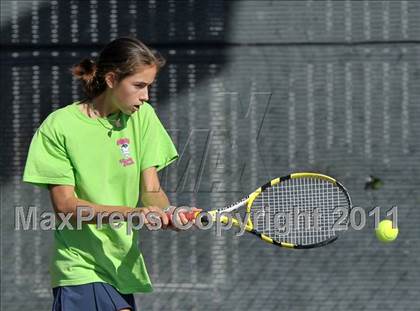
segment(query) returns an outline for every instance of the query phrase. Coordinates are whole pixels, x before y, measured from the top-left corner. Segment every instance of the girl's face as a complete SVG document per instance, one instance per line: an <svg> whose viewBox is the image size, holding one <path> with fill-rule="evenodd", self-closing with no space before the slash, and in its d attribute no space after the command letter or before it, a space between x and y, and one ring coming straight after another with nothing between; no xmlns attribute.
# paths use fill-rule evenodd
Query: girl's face
<svg viewBox="0 0 420 311"><path fill-rule="evenodd" d="M125 114L130 115L138 110L140 105L149 99L148 90L149 86L154 82L157 71L156 65L150 66L142 66L136 73L125 78L118 83L115 83L111 90L112 105L120 110Z"/></svg>

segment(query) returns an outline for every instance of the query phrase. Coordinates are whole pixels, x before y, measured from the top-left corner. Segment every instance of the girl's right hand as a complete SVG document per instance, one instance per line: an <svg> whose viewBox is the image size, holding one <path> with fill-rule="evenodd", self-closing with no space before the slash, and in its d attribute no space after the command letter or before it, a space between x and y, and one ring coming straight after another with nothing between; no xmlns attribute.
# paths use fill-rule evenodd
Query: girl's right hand
<svg viewBox="0 0 420 311"><path fill-rule="evenodd" d="M149 230L151 230L166 229L168 226L170 222L168 217L166 213L164 212L162 208L155 206L146 206L148 207L143 207L139 208L140 212L143 214L144 218L144 223Z"/></svg>

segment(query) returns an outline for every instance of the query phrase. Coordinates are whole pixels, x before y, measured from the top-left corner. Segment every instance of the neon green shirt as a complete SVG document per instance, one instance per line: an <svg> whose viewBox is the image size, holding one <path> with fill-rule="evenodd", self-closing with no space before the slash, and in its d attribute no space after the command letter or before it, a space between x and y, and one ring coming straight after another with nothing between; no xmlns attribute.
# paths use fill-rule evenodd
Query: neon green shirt
<svg viewBox="0 0 420 311"><path fill-rule="evenodd" d="M98 204L136 207L138 201L140 188L140 174L144 169L154 166L159 170L171 163L179 156L168 134L162 125L153 108L147 103L142 104L139 110L130 116L122 114L122 129L115 129L108 135L112 125L106 118L91 119L79 110L78 101L50 114L36 131L30 146L24 173L23 180L45 188L49 184L73 185L76 197ZM110 284L122 293L145 292L151 291L152 287L141 252L138 247L138 231L134 230L128 235L125 221L120 228L116 229L104 223L100 230L95 224L84 224L81 230L71 230L66 227L62 230L54 230L54 249L50 268L52 287L84 284L92 282L105 282Z"/></svg>

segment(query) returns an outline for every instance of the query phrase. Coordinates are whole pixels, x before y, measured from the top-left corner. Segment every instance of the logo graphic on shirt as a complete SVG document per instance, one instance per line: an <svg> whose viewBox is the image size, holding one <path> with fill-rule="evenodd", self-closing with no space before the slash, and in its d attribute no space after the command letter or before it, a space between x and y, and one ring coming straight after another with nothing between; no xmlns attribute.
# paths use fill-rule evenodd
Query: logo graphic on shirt
<svg viewBox="0 0 420 311"><path fill-rule="evenodd" d="M124 167L130 165L134 164L134 162L130 155L129 145L130 141L128 138L122 138L117 140L117 145L119 145L123 158L119 161Z"/></svg>

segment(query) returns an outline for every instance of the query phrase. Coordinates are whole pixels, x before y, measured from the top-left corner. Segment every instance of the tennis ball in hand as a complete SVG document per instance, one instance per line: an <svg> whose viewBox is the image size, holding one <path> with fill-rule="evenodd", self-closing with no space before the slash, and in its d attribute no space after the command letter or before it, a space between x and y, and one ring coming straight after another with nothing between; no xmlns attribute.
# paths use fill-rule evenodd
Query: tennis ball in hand
<svg viewBox="0 0 420 311"><path fill-rule="evenodd" d="M375 230L376 235L379 240L383 242L390 242L394 241L397 237L398 233L398 228L393 228L392 225L392 221L390 220L384 220L380 222L378 226Z"/></svg>

